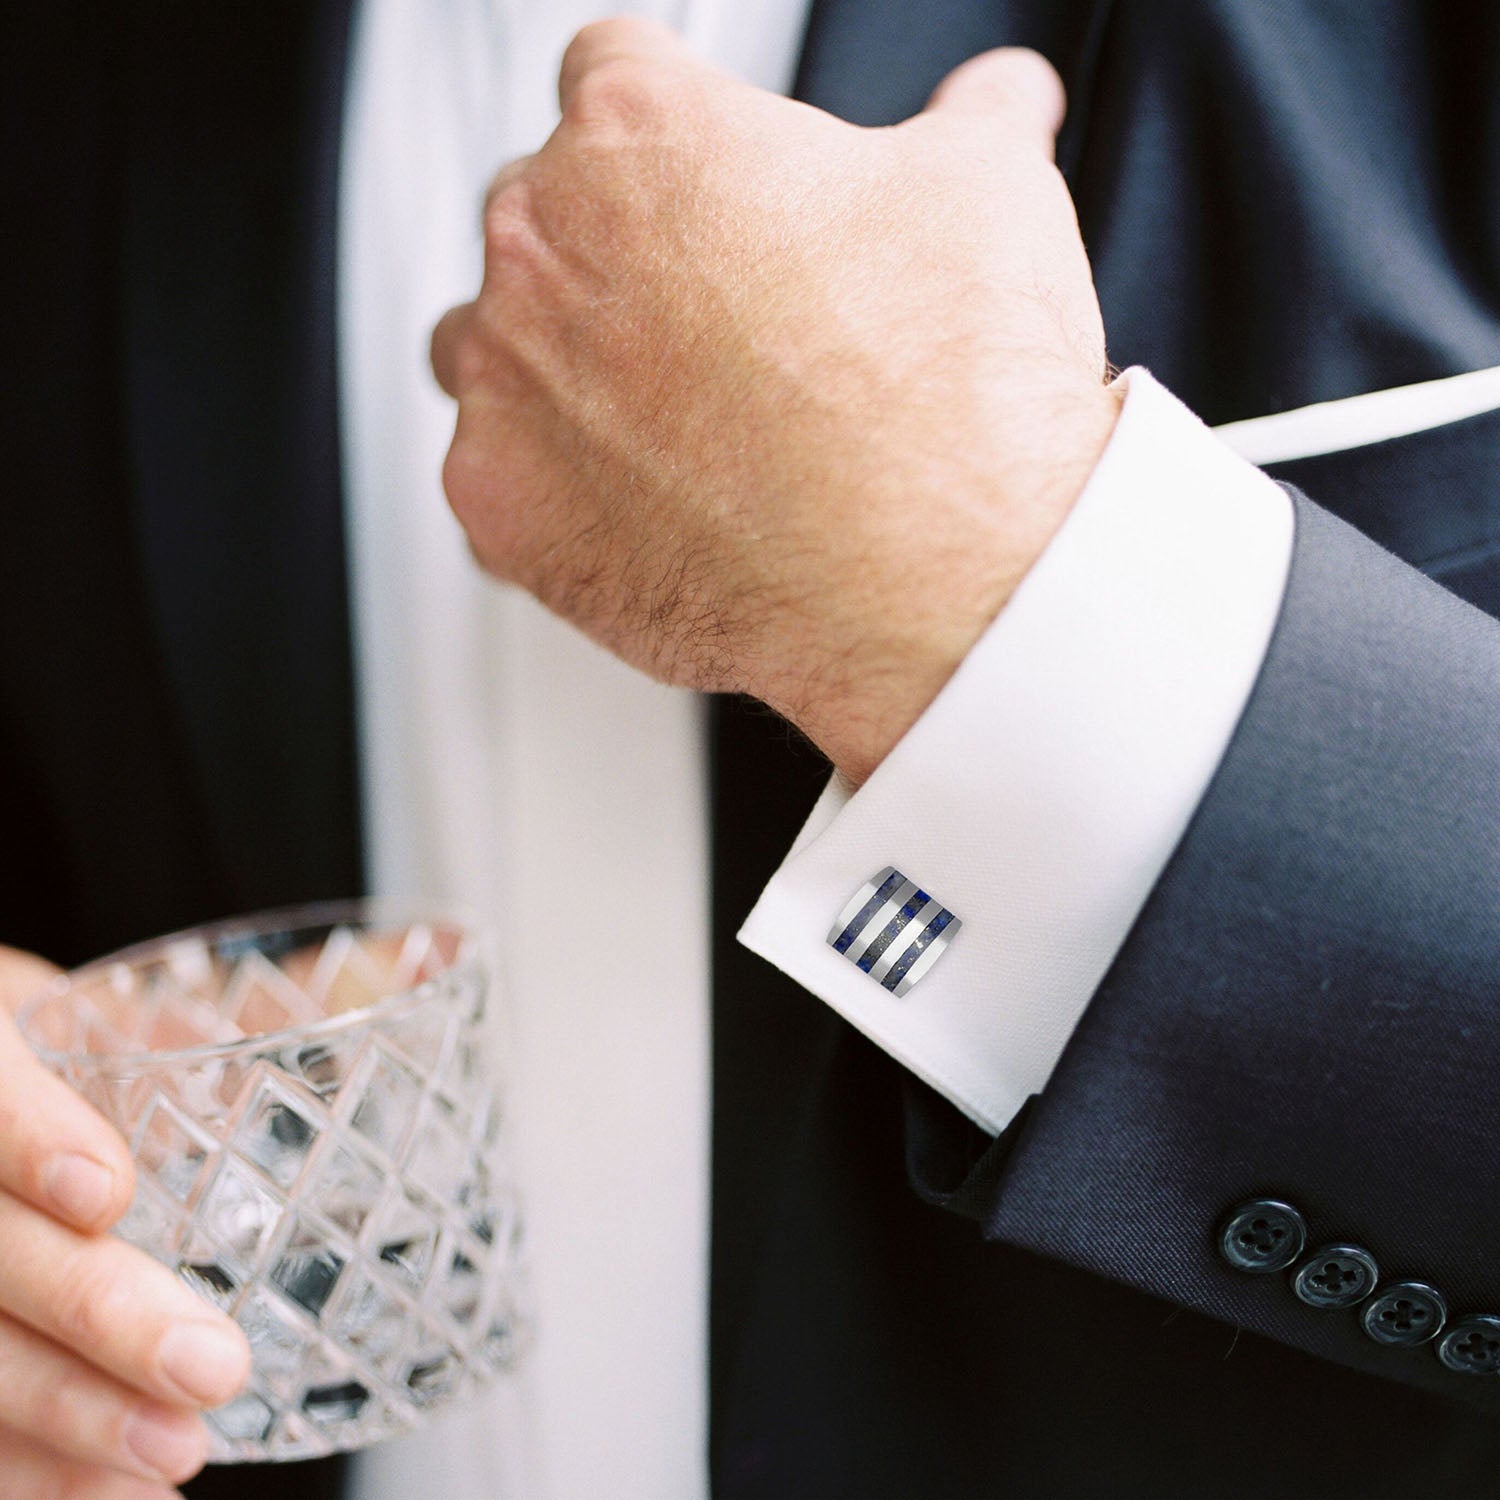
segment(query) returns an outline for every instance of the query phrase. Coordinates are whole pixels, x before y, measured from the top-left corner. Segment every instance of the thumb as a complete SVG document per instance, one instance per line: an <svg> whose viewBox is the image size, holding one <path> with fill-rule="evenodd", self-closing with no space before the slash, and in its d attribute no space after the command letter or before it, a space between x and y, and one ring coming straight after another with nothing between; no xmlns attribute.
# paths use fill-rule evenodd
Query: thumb
<svg viewBox="0 0 1500 1500"><path fill-rule="evenodd" d="M23 1002L31 998L63 971L37 956L0 945L0 1012L15 1012Z"/></svg>
<svg viewBox="0 0 1500 1500"><path fill-rule="evenodd" d="M984 52L959 65L940 83L928 103L926 113L975 115L990 120L1006 133L1032 141L1050 157L1066 110L1065 90L1056 69L1040 54L1027 48L1011 47Z"/></svg>

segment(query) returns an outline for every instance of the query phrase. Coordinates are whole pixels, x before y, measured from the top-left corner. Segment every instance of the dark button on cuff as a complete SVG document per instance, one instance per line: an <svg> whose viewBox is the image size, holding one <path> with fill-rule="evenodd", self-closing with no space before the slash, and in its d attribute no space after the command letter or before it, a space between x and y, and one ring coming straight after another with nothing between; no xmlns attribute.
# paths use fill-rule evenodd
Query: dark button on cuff
<svg viewBox="0 0 1500 1500"><path fill-rule="evenodd" d="M1383 1345L1404 1347L1419 1345L1431 1339L1439 1332L1447 1316L1446 1301L1435 1288L1419 1281L1391 1283L1366 1305L1361 1315L1362 1326L1370 1338Z"/></svg>
<svg viewBox="0 0 1500 1500"><path fill-rule="evenodd" d="M1284 1269L1297 1260L1306 1245L1307 1225L1297 1209L1279 1200L1257 1199L1240 1205L1230 1215L1220 1230L1218 1244L1223 1259L1236 1270L1253 1273L1277 1272Z"/></svg>
<svg viewBox="0 0 1500 1500"><path fill-rule="evenodd" d="M1489 1315L1474 1315L1459 1321L1440 1340L1436 1353L1445 1367L1457 1373L1494 1375L1500 1372L1500 1317Z"/></svg>
<svg viewBox="0 0 1500 1500"><path fill-rule="evenodd" d="M1292 1290L1302 1302L1316 1309L1345 1309L1362 1301L1374 1290L1378 1277L1376 1262L1369 1252L1356 1245L1336 1244L1320 1248L1298 1268L1292 1280Z"/></svg>

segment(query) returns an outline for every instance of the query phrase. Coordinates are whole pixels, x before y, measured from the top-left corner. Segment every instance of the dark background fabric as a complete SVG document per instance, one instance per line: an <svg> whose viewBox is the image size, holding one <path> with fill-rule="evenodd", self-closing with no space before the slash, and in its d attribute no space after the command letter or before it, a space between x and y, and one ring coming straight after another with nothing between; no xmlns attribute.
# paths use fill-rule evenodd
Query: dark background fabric
<svg viewBox="0 0 1500 1500"><path fill-rule="evenodd" d="M812 1103L786 1153L748 1317L722 1341L714 1495L727 1496L1363 1496L1482 1492L1497 1462L1496 1381L1470 1383L1440 1369L1430 1349L1377 1351L1349 1314L1315 1314L1292 1298L1284 1277L1242 1278L1218 1263L1212 1231L1234 1201L1270 1191L1302 1206L1318 1244L1345 1237L1373 1248L1387 1274L1426 1276L1446 1291L1457 1314L1494 1308L1493 1061L1500 648L1492 623L1304 505L1296 573L1272 654L1225 766L1046 1090L995 1146L849 1028L806 1057ZM1372 790L1393 804L1385 817L1361 804ZM1389 696L1385 714L1367 712L1372 685Z"/></svg>
<svg viewBox="0 0 1500 1500"><path fill-rule="evenodd" d="M1443 1277L1464 1307L1500 1302L1477 1248L1497 1199L1493 1151L1472 1125L1493 1110L1494 1033L1473 986L1493 859L1463 843L1472 879L1378 933L1327 922L1327 891L1350 874L1327 851L1380 850L1369 917L1390 918L1414 887L1405 853L1445 849L1480 804L1435 795L1486 776L1486 679L1468 680L1469 717L1390 758L1369 732L1358 764L1326 786L1276 779L1284 740L1322 751L1367 721L1341 692L1342 634L1370 602L1341 594L1339 564L1370 571L1399 607L1362 625L1394 662L1416 622L1441 656L1489 650L1494 634L1314 520L1281 658L1201 816L1048 1091L994 1147L808 996L734 944L731 935L813 797L820 764L768 714L718 704L712 1461L716 1497L1158 1497L1484 1493L1500 1457L1494 1420L1397 1359L1373 1365L1344 1322L1314 1325L1277 1282L1238 1285L1207 1256L1212 1216L1245 1192L1277 1187L1333 1232L1363 1235L1387 1267ZM10 482L0 559L0 938L71 962L131 938L232 910L359 890L361 875L332 368L332 183L346 7L279 0L251 9L133 1L29 8L0 52L0 108L24 231L9 240L4 423ZM865 123L901 119L958 60L1000 42L1038 44L1062 69L1073 102L1059 150L1096 268L1115 362L1144 362L1209 420L1236 418L1500 362L1499 12L1479 3L1052 3L1048 0L819 0L798 79L802 96ZM1495 612L1496 425L1485 417L1394 446L1287 467L1315 498ZM1247 798L1282 802L1304 855L1273 951L1288 962L1264 985L1239 910L1192 888L1237 851L1246 904L1282 890L1277 825L1241 833ZM336 1469L205 1475L192 1496L335 1494ZM1401 691L1438 710L1460 679L1431 661ZM1477 923L1476 947L1431 989L1433 954ZM1337 986L1326 1031L1294 1024L1327 978ZM1183 955L1205 968L1191 994L1162 976ZM1397 767L1405 816L1384 816Z"/></svg>
<svg viewBox="0 0 1500 1500"><path fill-rule="evenodd" d="M237 911L362 889L332 347L333 181L343 57L341 9L288 1L226 9L132 0L122 5L27 6L8 24L0 90L15 231L8 236L3 420L7 494L0 547L0 939L72 963L149 934Z"/></svg>
<svg viewBox="0 0 1500 1500"><path fill-rule="evenodd" d="M1361 1239L1391 1271L1445 1282L1458 1312L1500 1307L1491 1261L1496 1152L1480 1137L1494 1110L1497 800L1494 631L1304 509L1293 609L1229 762L1048 1089L995 1146L870 1044L732 941L743 897L785 852L769 848L753 874L725 858L774 816L785 829L808 807L807 774L773 729L730 710L720 735L762 739L754 773L721 750L719 833L716 1025L736 1077L717 1114L712 1465L716 1500L839 1496L1068 1497L1396 1496L1485 1490L1500 1458L1491 1387L1458 1389L1426 1349L1380 1358L1347 1316L1311 1314L1277 1277L1251 1284L1221 1268L1211 1249L1215 1222L1236 1200L1273 1189L1305 1206L1316 1237ZM1057 157L1076 195L1116 364L1144 363L1210 421L1241 418L1500 362L1500 130L1496 14L1491 8L1396 5L876 5L828 0L816 6L797 86L803 97L867 124L903 119L965 55L1001 43L1038 45L1061 69L1072 101ZM1370 448L1273 469L1493 614L1500 613L1500 426L1492 415Z"/></svg>
<svg viewBox="0 0 1500 1500"><path fill-rule="evenodd" d="M1348 451L1271 465L1270 473L1312 495L1337 495L1340 515L1364 533L1488 614L1500 616L1500 525L1496 455L1500 453L1500 412L1492 411L1427 431L1411 434Z"/></svg>
<svg viewBox="0 0 1500 1500"><path fill-rule="evenodd" d="M0 544L0 940L71 964L148 935L240 911L359 893L363 888L337 441L333 348L334 190L347 6L288 0L234 7L137 0L103 6L65 1L16 9L0 51L0 134L10 175L0 413L6 481ZM343 1466L337 1463L211 1474L186 1490L192 1500L260 1495L299 1500L336 1493Z"/></svg>
<svg viewBox="0 0 1500 1500"><path fill-rule="evenodd" d="M892 124L919 109L943 74L971 54L998 44L1035 46L1058 66L1071 100L1057 157L1076 199L1116 365L1144 364L1212 424L1495 364L1500 358L1500 217L1493 208L1500 193L1500 9L1482 0L1179 0L924 0L822 0L815 7L796 85L801 96L861 124Z"/></svg>

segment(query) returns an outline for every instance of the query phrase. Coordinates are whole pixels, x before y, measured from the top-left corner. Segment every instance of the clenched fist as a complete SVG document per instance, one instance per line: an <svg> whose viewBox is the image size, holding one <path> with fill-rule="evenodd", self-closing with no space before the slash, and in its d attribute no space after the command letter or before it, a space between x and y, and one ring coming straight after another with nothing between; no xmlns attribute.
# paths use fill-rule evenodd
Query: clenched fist
<svg viewBox="0 0 1500 1500"><path fill-rule="evenodd" d="M433 338L434 369L460 409L444 476L449 498L483 566L524 587L625 659L670 682L754 694L800 725L853 781L862 779L918 716L1006 601L1063 520L1112 430L1118 399L1106 386L1102 324L1071 201L1050 157L1064 102L1056 74L1033 52L988 53L952 73L923 114L894 128L868 130L742 84L695 60L665 28L621 19L586 28L567 51L560 82L562 121L542 151L501 171L486 206L486 270L477 300L446 315Z"/></svg>
<svg viewBox="0 0 1500 1500"><path fill-rule="evenodd" d="M96 1500L165 1500L204 1463L208 1437L196 1411L230 1400L249 1372L250 1352L238 1328L145 1254L103 1234L126 1211L133 1188L133 1171L125 1143L86 1103L38 1063L15 1032L10 1012L56 972L35 958L0 947L0 1495L5 1500L56 1500L71 1495Z"/></svg>

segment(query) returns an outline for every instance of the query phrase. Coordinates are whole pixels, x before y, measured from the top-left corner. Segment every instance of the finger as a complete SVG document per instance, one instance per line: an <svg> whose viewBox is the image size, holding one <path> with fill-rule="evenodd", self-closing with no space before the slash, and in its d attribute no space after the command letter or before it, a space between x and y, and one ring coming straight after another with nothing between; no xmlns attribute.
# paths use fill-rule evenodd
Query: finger
<svg viewBox="0 0 1500 1500"><path fill-rule="evenodd" d="M32 954L0 945L0 1010L7 1010L14 1014L21 1004L45 987L62 972L57 967Z"/></svg>
<svg viewBox="0 0 1500 1500"><path fill-rule="evenodd" d="M958 66L940 83L928 103L927 112L978 115L992 121L1008 133L1034 142L1050 157L1065 114L1066 96L1062 81L1053 66L1040 54L1027 48L1002 48L983 53Z"/></svg>
<svg viewBox="0 0 1500 1500"><path fill-rule="evenodd" d="M4 1500L61 1500L67 1496L77 1500L182 1500L174 1488L84 1463L62 1459L42 1446L12 1432L0 1432L0 1473L4 1478Z"/></svg>
<svg viewBox="0 0 1500 1500"><path fill-rule="evenodd" d="M558 91L560 108L567 113L581 81L590 73L608 63L625 60L646 62L671 60L688 54L679 36L663 23L639 17L617 17L590 24L579 31L565 51L559 74Z"/></svg>
<svg viewBox="0 0 1500 1500"><path fill-rule="evenodd" d="M161 1483L180 1484L198 1472L207 1456L208 1434L201 1419L190 1410L146 1400L28 1328L0 1314L0 1427L21 1434L64 1458L128 1472Z"/></svg>
<svg viewBox="0 0 1500 1500"><path fill-rule="evenodd" d="M85 1231L100 1231L117 1221L128 1207L133 1191L134 1173L126 1145L120 1135L62 1080L47 1070L33 1055L7 1017L0 1015L0 1188ZM0 959L0 984L13 983L17 967L11 954Z"/></svg>
<svg viewBox="0 0 1500 1500"><path fill-rule="evenodd" d="M469 326L474 315L474 304L466 303L452 308L441 317L433 331L430 344L430 363L439 386L450 398L457 400L460 396L460 351Z"/></svg>
<svg viewBox="0 0 1500 1500"><path fill-rule="evenodd" d="M245 1381L251 1360L242 1331L164 1268L117 1239L83 1237L11 1198L0 1194L0 1309L129 1385L167 1402L209 1407L226 1403Z"/></svg>

